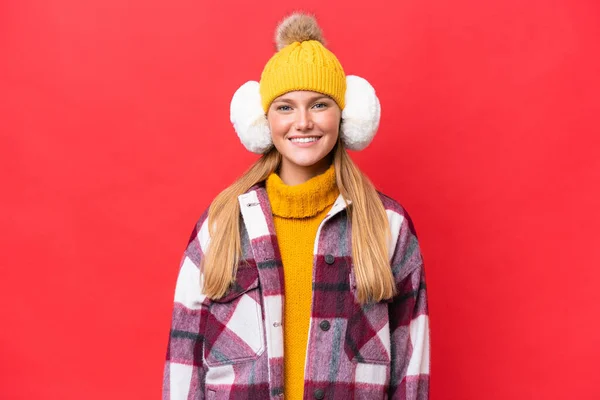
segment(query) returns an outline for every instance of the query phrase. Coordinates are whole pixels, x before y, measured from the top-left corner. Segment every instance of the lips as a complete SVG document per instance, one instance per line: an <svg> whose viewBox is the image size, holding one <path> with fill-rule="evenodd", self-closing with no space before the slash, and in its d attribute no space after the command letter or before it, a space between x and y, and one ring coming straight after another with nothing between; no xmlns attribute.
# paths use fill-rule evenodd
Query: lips
<svg viewBox="0 0 600 400"><path fill-rule="evenodd" d="M289 140L294 143L312 143L317 141L321 138L317 137L293 137L289 139Z"/></svg>

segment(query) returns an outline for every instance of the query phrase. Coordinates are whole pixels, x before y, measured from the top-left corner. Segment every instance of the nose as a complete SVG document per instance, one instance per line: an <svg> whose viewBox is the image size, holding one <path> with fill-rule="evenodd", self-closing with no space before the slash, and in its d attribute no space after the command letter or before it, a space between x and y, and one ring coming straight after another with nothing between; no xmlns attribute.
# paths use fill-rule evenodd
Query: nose
<svg viewBox="0 0 600 400"><path fill-rule="evenodd" d="M299 131L304 131L311 130L313 127L313 122L309 111L305 109L299 109L297 113L295 124L295 128Z"/></svg>

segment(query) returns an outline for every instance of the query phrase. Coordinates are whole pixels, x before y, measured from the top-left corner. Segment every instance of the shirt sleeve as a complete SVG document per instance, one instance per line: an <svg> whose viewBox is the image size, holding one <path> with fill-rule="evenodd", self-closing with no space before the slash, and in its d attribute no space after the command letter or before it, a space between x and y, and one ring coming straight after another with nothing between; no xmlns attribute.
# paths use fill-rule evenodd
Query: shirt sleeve
<svg viewBox="0 0 600 400"><path fill-rule="evenodd" d="M182 257L176 284L171 326L168 344L163 380L163 400L186 400L190 398L204 400L204 380L206 372L203 361L204 327L207 319L209 304L209 299L201 293L201 275L200 264L203 254L202 247L205 225L203 227L204 215L193 231L186 249Z"/></svg>
<svg viewBox="0 0 600 400"><path fill-rule="evenodd" d="M400 400L425 400L429 398L430 341L426 284L423 260L415 231L409 216L405 212L402 216L398 236L391 263L397 286L397 293L390 305L389 312L391 343L391 374L389 398Z"/></svg>

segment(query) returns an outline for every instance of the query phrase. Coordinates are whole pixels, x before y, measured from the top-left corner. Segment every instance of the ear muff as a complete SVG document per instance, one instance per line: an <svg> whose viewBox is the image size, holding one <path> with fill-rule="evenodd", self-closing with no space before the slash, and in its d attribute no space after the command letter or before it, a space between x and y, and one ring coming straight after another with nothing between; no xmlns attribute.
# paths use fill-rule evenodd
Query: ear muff
<svg viewBox="0 0 600 400"><path fill-rule="evenodd" d="M265 114L261 104L261 99L259 89L259 82L255 81L248 81L239 88L235 93L231 101L230 108L230 119L238 136L245 147L251 152L259 154L265 153L272 145L272 140L269 125Z"/></svg>
<svg viewBox="0 0 600 400"><path fill-rule="evenodd" d="M370 144L374 137L379 126L381 111L380 103L373 87L367 80L357 76L350 75L346 77L347 85L345 96L346 105L342 113L342 121L340 129L340 134L343 142L348 149L358 151L362 150Z"/></svg>
<svg viewBox="0 0 600 400"><path fill-rule="evenodd" d="M345 96L345 107L342 111L342 120L340 130L341 139L348 149L358 151L367 147L373 139L379 126L381 112L380 103L373 88L368 81L360 77L351 75L346 77L347 85ZM273 146L269 125L261 103L259 87L259 81L248 81L235 92L230 105L230 119L239 138L246 149L254 153L263 154Z"/></svg>

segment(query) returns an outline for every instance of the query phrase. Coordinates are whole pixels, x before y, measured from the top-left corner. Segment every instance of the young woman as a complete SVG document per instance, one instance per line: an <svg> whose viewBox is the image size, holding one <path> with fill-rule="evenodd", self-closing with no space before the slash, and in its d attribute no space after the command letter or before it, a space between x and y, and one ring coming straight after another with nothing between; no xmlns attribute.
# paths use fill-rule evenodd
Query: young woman
<svg viewBox="0 0 600 400"><path fill-rule="evenodd" d="M399 203L378 192L348 156L346 149L361 150L371 142L379 125L380 107L375 91L365 79L346 75L336 56L324 47L320 29L312 17L295 13L279 24L276 37L278 52L266 63L260 82L247 82L234 94L231 105L231 121L246 149L264 155L240 178L218 196L197 223L184 254L176 287L172 325L164 374L163 399L191 399L427 399L429 390L429 331L423 261L411 219Z"/></svg>

